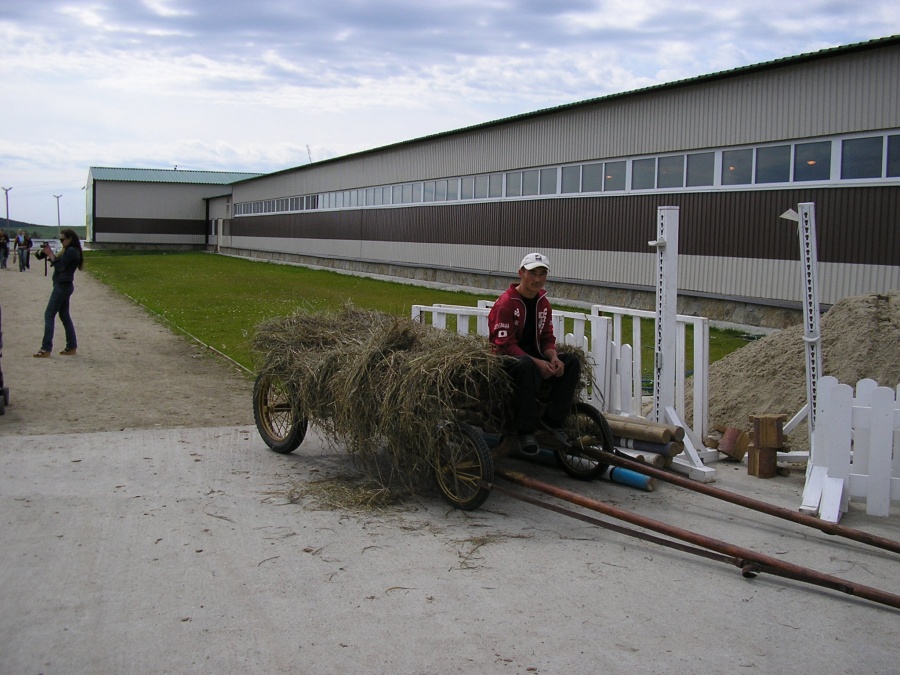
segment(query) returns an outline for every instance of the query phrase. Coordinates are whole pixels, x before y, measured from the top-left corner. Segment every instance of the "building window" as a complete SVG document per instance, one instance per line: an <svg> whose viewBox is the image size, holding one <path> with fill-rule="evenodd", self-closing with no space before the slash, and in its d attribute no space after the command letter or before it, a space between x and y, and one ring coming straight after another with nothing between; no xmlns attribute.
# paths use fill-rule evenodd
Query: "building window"
<svg viewBox="0 0 900 675"><path fill-rule="evenodd" d="M711 152L692 154L687 156L687 166L686 185L689 187L706 186L712 186L714 182L715 153Z"/></svg>
<svg viewBox="0 0 900 675"><path fill-rule="evenodd" d="M739 150L723 151L722 156L722 179L721 181L723 185L733 185L748 184L752 182L752 174L753 150L749 149Z"/></svg>
<svg viewBox="0 0 900 675"><path fill-rule="evenodd" d="M598 192L603 190L603 163L596 163L594 164L585 164L582 168L582 179L581 192Z"/></svg>
<svg viewBox="0 0 900 675"><path fill-rule="evenodd" d="M466 176L461 179L460 184L460 199L465 200L473 199L475 195L475 186L474 188L475 181L473 176Z"/></svg>
<svg viewBox="0 0 900 675"><path fill-rule="evenodd" d="M794 165L794 181L806 181L829 180L831 171L831 141L797 144L795 148Z"/></svg>
<svg viewBox="0 0 900 675"><path fill-rule="evenodd" d="M882 176L883 158L883 136L871 137L844 140L842 144L841 179L879 178Z"/></svg>
<svg viewBox="0 0 900 675"><path fill-rule="evenodd" d="M887 164L887 177L900 177L900 135L893 135L888 137Z"/></svg>
<svg viewBox="0 0 900 675"><path fill-rule="evenodd" d="M488 195L489 181L489 175L480 175L475 177L475 199L486 199Z"/></svg>
<svg viewBox="0 0 900 675"><path fill-rule="evenodd" d="M427 181L423 183L423 202L433 202L435 194L435 181Z"/></svg>
<svg viewBox="0 0 900 675"><path fill-rule="evenodd" d="M581 191L581 167L577 165L575 166L568 166L562 167L561 188L561 193L565 194L572 193L576 193Z"/></svg>
<svg viewBox="0 0 900 675"><path fill-rule="evenodd" d="M539 194L539 171L537 170L522 171L522 196L530 196Z"/></svg>
<svg viewBox="0 0 900 675"><path fill-rule="evenodd" d="M457 200L459 197L459 180L454 178L447 181L447 200Z"/></svg>
<svg viewBox="0 0 900 675"><path fill-rule="evenodd" d="M652 189L655 187L656 163L656 158L648 158L646 159L634 160L632 163L632 190Z"/></svg>
<svg viewBox="0 0 900 675"><path fill-rule="evenodd" d="M660 157L658 161L657 172L657 188L681 188L684 184L684 155Z"/></svg>
<svg viewBox="0 0 900 675"><path fill-rule="evenodd" d="M791 148L788 144L783 146L765 147L756 149L756 160L755 183L781 183L790 181L791 155Z"/></svg>
<svg viewBox="0 0 900 675"><path fill-rule="evenodd" d="M614 191L625 190L626 184L626 161L617 161L615 162L605 162L605 166L603 191Z"/></svg>
<svg viewBox="0 0 900 675"><path fill-rule="evenodd" d="M522 180L522 172L510 172L506 174L506 197L517 197L521 196Z"/></svg>
<svg viewBox="0 0 900 675"><path fill-rule="evenodd" d="M494 174L490 174L489 179L489 197L493 199L498 199L503 197L503 175L499 172Z"/></svg>
<svg viewBox="0 0 900 675"><path fill-rule="evenodd" d="M540 170L540 195L556 194L557 192L557 168L553 167Z"/></svg>
<svg viewBox="0 0 900 675"><path fill-rule="evenodd" d="M441 180L435 182L435 201L447 201L447 180Z"/></svg>

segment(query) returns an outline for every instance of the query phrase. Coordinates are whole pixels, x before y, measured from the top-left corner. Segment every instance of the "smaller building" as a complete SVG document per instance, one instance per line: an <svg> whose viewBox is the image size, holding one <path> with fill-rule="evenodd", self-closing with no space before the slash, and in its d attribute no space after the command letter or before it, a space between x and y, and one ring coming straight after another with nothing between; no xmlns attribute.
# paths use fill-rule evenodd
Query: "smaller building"
<svg viewBox="0 0 900 675"><path fill-rule="evenodd" d="M96 248L103 248L105 243L118 248L130 246L144 248L163 245L167 248L179 247L192 248L207 246L210 234L208 199L217 197L224 198L229 211L233 183L262 175L256 173L178 170L90 167L86 189L86 239Z"/></svg>

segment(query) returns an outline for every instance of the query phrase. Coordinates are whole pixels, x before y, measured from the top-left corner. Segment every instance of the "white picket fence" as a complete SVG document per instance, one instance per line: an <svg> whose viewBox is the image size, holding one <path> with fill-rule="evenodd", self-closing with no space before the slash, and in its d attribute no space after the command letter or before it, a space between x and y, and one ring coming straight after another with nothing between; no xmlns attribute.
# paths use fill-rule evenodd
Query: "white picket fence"
<svg viewBox="0 0 900 675"><path fill-rule="evenodd" d="M602 402L595 396L588 399L603 412L642 416L642 320L655 320L654 312L593 304L589 313L553 310L554 332L563 338L563 343L581 347L587 354L592 365L594 380L603 393ZM693 437L695 446L702 448L701 438L705 437L708 427L709 328L707 318L677 315L675 409L683 417L685 407L686 377L693 375L693 406L692 425L686 429ZM413 305L411 315L412 319L446 329L450 315L456 317L456 331L462 334L471 333L473 320L477 334L488 336L487 316L494 301L481 300L477 307L453 305ZM689 364L686 357L686 327L693 326L693 358ZM632 336L623 335L622 320L626 316L632 317Z"/></svg>
<svg viewBox="0 0 900 675"><path fill-rule="evenodd" d="M865 500L867 515L890 516L891 502L900 502L900 385L895 389L879 386L874 380L865 379L858 382L855 389L830 376L818 379L815 425L801 511L816 514L826 521L837 522L841 514L849 509L849 500Z"/></svg>

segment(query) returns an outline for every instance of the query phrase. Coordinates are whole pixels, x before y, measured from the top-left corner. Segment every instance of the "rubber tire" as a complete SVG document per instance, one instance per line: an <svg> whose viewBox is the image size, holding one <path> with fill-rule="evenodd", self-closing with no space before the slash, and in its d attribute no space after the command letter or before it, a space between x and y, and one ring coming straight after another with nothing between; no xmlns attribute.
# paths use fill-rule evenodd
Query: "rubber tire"
<svg viewBox="0 0 900 675"><path fill-rule="evenodd" d="M5 406L9 406L10 395L9 391L10 391L8 387L4 387L2 390L2 397L4 401Z"/></svg>
<svg viewBox="0 0 900 675"><path fill-rule="evenodd" d="M572 412L567 418L565 424L566 434L571 444L575 445L587 435L591 439L588 446L614 454L614 445L612 433L607 421L600 411L585 402L577 402L573 407ZM571 449L556 447L555 452L558 464L571 477L582 480L592 480L602 475L609 466L591 457L579 454Z"/></svg>
<svg viewBox="0 0 900 675"><path fill-rule="evenodd" d="M308 428L308 420L300 414L295 405L290 383L275 375L264 373L258 376L254 384L253 397L253 409L255 422L260 436L271 450L280 454L289 454L298 448L304 439Z"/></svg>
<svg viewBox="0 0 900 675"><path fill-rule="evenodd" d="M479 479L491 483L494 478L494 468L492 455L480 430L468 424L458 422L446 424L446 442L440 451L435 471L435 475L440 491L447 502L460 510L472 510L481 506L490 494L490 489L478 484Z"/></svg>

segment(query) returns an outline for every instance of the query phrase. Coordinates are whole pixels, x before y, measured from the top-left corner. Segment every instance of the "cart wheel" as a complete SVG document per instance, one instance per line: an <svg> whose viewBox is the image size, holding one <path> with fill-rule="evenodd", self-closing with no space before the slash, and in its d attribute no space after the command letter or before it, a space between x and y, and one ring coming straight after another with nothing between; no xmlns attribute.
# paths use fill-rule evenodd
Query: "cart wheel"
<svg viewBox="0 0 900 675"><path fill-rule="evenodd" d="M260 374L255 381L253 395L253 411L258 432L267 445L276 453L289 454L298 448L305 436L308 425L307 419L301 416L294 406L294 398L290 384L275 374Z"/></svg>
<svg viewBox="0 0 900 675"><path fill-rule="evenodd" d="M489 496L489 489L479 484L479 480L492 481L494 476L493 462L489 448L479 430L467 424L459 422L445 425L445 440L439 454L436 470L437 482L444 497L451 505L462 510L472 510L478 508Z"/></svg>
<svg viewBox="0 0 900 675"><path fill-rule="evenodd" d="M612 433L606 420L598 410L587 403L577 402L565 422L565 430L570 444L568 448L557 446L555 452L559 465L567 474L577 479L592 480L605 472L607 466L579 449L614 452Z"/></svg>

